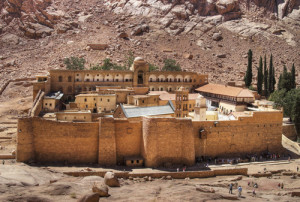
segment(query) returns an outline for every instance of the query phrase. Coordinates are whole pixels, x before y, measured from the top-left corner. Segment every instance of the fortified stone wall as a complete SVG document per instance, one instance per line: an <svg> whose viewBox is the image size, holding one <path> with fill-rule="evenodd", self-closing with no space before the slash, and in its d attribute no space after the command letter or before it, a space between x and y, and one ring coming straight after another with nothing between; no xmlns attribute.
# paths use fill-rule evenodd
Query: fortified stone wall
<svg viewBox="0 0 300 202"><path fill-rule="evenodd" d="M153 118L143 117L143 147L142 153L145 160L145 165L148 167L155 167L164 165L165 163L178 164L193 165L195 161L195 155L193 147L194 143L193 131L192 124L191 120L186 119L164 118Z"/></svg>
<svg viewBox="0 0 300 202"><path fill-rule="evenodd" d="M124 163L124 157L144 157L146 167L153 167L162 166L168 164L178 164L193 165L195 162L195 157L205 156L218 157L236 156L250 154L258 154L265 151L274 152L282 152L281 142L282 134L282 112L253 112L253 117L241 117L237 120L233 121L193 121L189 119L146 117L127 119L102 118L97 122L83 123L61 122L46 120L36 117L22 118L18 120L17 151L17 160L24 162L32 160L46 162L95 163L106 166L111 166ZM199 135L202 130L201 137Z"/></svg>
<svg viewBox="0 0 300 202"><path fill-rule="evenodd" d="M17 161L26 161L35 160L41 162L54 162L85 163L97 163L98 159L98 144L99 140L98 135L99 127L99 123L96 122L92 123L83 123L61 122L46 120L36 117L32 118L22 118L18 120L17 154Z"/></svg>
<svg viewBox="0 0 300 202"><path fill-rule="evenodd" d="M279 111L275 112L253 112L253 117L239 117L239 119L234 121L210 121L200 122L202 121L193 122L194 135L195 141L195 149L196 157L204 156L219 157L228 157L251 154L259 154L266 151L273 152L281 152L282 150L281 142L282 132L282 120L283 116L282 112ZM204 130L199 138L199 134L201 129L205 129Z"/></svg>

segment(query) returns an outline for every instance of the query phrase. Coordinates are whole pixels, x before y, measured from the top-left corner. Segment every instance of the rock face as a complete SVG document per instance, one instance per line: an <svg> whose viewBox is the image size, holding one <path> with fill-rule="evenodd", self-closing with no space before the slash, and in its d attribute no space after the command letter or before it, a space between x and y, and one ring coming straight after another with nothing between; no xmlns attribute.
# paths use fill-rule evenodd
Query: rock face
<svg viewBox="0 0 300 202"><path fill-rule="evenodd" d="M112 187L120 187L120 184L117 178L113 172L107 172L104 177L104 182L107 186Z"/></svg>
<svg viewBox="0 0 300 202"><path fill-rule="evenodd" d="M31 38L38 38L49 35L53 32L55 25L60 20L63 15L64 17L64 12L56 9L51 6L52 0L8 0L1 4L0 5L0 10L3 10L0 14L1 18L7 26L17 24L24 33L27 36Z"/></svg>

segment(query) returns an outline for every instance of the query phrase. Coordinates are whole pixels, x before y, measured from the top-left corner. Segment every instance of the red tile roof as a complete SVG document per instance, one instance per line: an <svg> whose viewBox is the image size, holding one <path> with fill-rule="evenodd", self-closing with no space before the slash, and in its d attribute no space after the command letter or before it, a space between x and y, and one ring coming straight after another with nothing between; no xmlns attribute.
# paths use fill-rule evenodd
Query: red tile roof
<svg viewBox="0 0 300 202"><path fill-rule="evenodd" d="M201 92L215 94L229 96L233 97L246 98L253 98L254 96L252 92L250 90L237 87L227 86L228 85L212 84L207 84L203 86L196 89L196 91Z"/></svg>

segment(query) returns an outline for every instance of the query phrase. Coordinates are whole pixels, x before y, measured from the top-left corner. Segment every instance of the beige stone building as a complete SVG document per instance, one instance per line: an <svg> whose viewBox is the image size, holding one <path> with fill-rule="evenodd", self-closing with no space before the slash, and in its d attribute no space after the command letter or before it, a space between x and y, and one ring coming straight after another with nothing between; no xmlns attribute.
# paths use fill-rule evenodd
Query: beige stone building
<svg viewBox="0 0 300 202"><path fill-rule="evenodd" d="M123 89L130 87L136 88L139 87L145 87L149 91L168 91L173 92L182 86L191 91L198 87L208 83L208 76L194 72L180 71L149 71L149 65L141 58L136 58L130 70L123 71L111 70L104 71L92 70L50 70L49 75L43 77L39 76L33 86L33 97L34 99L40 89L46 93L59 91L63 93L65 99L71 100L78 94L85 92L96 91L96 86L112 86L110 87L118 86Z"/></svg>
<svg viewBox="0 0 300 202"><path fill-rule="evenodd" d="M76 110L64 110L66 111L57 112L55 113L56 117L56 120L59 121L77 122L92 122L92 114L90 110L84 110L80 111Z"/></svg>
<svg viewBox="0 0 300 202"><path fill-rule="evenodd" d="M75 96L75 102L78 110L89 110L94 113L107 112L112 112L115 110L116 106L116 94L98 94L94 93L96 94L80 94Z"/></svg>

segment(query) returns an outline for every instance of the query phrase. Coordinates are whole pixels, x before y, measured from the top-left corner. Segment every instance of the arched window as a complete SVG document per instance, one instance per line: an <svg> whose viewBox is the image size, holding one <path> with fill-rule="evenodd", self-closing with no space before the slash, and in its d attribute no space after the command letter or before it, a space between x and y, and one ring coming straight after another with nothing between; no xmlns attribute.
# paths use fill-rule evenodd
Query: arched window
<svg viewBox="0 0 300 202"><path fill-rule="evenodd" d="M139 71L138 74L138 84L143 84L143 79L144 75L143 71Z"/></svg>
<svg viewBox="0 0 300 202"><path fill-rule="evenodd" d="M62 82L63 81L63 77L61 76L59 76L58 79L59 82Z"/></svg>
<svg viewBox="0 0 300 202"><path fill-rule="evenodd" d="M72 77L70 75L68 78L68 82L72 82Z"/></svg>

